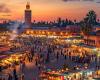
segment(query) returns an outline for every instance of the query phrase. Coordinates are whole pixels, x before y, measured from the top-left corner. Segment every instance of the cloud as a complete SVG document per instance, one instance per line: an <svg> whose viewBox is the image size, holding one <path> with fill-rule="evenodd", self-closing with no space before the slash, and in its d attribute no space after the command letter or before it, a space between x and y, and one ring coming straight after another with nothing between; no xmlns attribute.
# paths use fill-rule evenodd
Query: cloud
<svg viewBox="0 0 100 80"><path fill-rule="evenodd" d="M13 15L10 14L6 14L1 16L8 16L6 17L11 16Z"/></svg>
<svg viewBox="0 0 100 80"><path fill-rule="evenodd" d="M7 6L6 4L0 4L0 13L10 13L11 11Z"/></svg>
<svg viewBox="0 0 100 80"><path fill-rule="evenodd" d="M100 3L100 0L97 0L96 3Z"/></svg>
<svg viewBox="0 0 100 80"><path fill-rule="evenodd" d="M61 0L65 2L72 1L92 1L92 2L96 0Z"/></svg>
<svg viewBox="0 0 100 80"><path fill-rule="evenodd" d="M64 2L89 2L100 3L100 0L61 0Z"/></svg>
<svg viewBox="0 0 100 80"><path fill-rule="evenodd" d="M79 0L61 0L65 2L70 1L81 1Z"/></svg>

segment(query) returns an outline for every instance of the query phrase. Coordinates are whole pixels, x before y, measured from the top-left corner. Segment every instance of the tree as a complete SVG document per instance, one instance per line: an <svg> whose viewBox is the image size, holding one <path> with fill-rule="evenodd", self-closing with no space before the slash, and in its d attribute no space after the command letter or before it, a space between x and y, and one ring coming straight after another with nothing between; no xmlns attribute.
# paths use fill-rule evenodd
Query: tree
<svg viewBox="0 0 100 80"><path fill-rule="evenodd" d="M97 17L95 12L92 10L90 10L87 14L83 21L80 22L81 30L83 33L84 34L88 35L92 30L94 25L97 23L96 20Z"/></svg>
<svg viewBox="0 0 100 80"><path fill-rule="evenodd" d="M96 24L96 20L97 16L95 12L96 11L90 10L87 14L85 18L84 17L84 22L87 23L94 25Z"/></svg>
<svg viewBox="0 0 100 80"><path fill-rule="evenodd" d="M83 34L88 35L92 30L92 25L87 23L82 22L80 25L81 26L81 30Z"/></svg>

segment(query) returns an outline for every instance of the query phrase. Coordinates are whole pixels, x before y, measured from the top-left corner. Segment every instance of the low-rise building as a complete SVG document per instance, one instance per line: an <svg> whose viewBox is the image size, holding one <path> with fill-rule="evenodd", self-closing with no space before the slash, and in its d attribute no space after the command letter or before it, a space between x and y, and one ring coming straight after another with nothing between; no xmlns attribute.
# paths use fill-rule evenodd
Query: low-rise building
<svg viewBox="0 0 100 80"><path fill-rule="evenodd" d="M100 48L100 30L99 30L95 32L92 32L88 35L84 35L84 44L97 47L98 48Z"/></svg>
<svg viewBox="0 0 100 80"><path fill-rule="evenodd" d="M93 28L94 31L96 31L100 30L100 26L99 25L95 25Z"/></svg>

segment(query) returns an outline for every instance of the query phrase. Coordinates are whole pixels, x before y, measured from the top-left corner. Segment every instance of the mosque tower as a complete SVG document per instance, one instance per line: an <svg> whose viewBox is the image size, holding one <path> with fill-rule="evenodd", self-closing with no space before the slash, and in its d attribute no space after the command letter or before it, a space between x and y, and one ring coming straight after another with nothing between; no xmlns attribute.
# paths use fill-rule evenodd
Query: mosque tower
<svg viewBox="0 0 100 80"><path fill-rule="evenodd" d="M30 4L31 3L27 2L25 12L25 17L24 15L25 18L25 22L26 28L31 28L31 24L32 12L30 8Z"/></svg>

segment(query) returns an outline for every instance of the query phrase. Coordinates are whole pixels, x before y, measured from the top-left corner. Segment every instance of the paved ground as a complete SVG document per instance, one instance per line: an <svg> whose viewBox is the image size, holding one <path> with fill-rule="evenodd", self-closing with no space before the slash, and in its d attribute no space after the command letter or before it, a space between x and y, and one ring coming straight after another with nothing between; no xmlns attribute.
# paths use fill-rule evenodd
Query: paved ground
<svg viewBox="0 0 100 80"><path fill-rule="evenodd" d="M54 54L51 54L50 57L50 62L47 64L45 64L47 70L48 69L59 69L63 67L63 64L65 64L69 66L70 67L72 67L76 65L81 65L81 66L83 65L79 64L73 62L68 59L68 57L67 57L66 61L62 55L60 55L58 60L56 60L56 57L55 59ZM28 63L30 62L26 62L26 66L24 70L24 72L25 80L40 80L39 77L39 72L40 72L36 66L35 67L35 62L33 58L33 62ZM19 66L16 66L17 72L20 73L20 71ZM92 65L91 68L93 67Z"/></svg>
<svg viewBox="0 0 100 80"><path fill-rule="evenodd" d="M46 67L47 69L59 69L63 67L63 64L68 64L69 66L72 67L76 65L76 63L73 63L73 62L67 59L67 60L64 60L64 57L63 56L59 56L59 59L57 60L55 59L54 55L51 55L51 57L50 57L51 59L50 59L51 60L50 63L46 64ZM26 63L26 67L24 71L24 75L25 75L25 80L41 80L39 79L39 71L38 68L35 66L35 64L34 64L34 59L33 62L30 63L28 62ZM20 69L18 68L18 69ZM19 71L19 70L18 71Z"/></svg>

